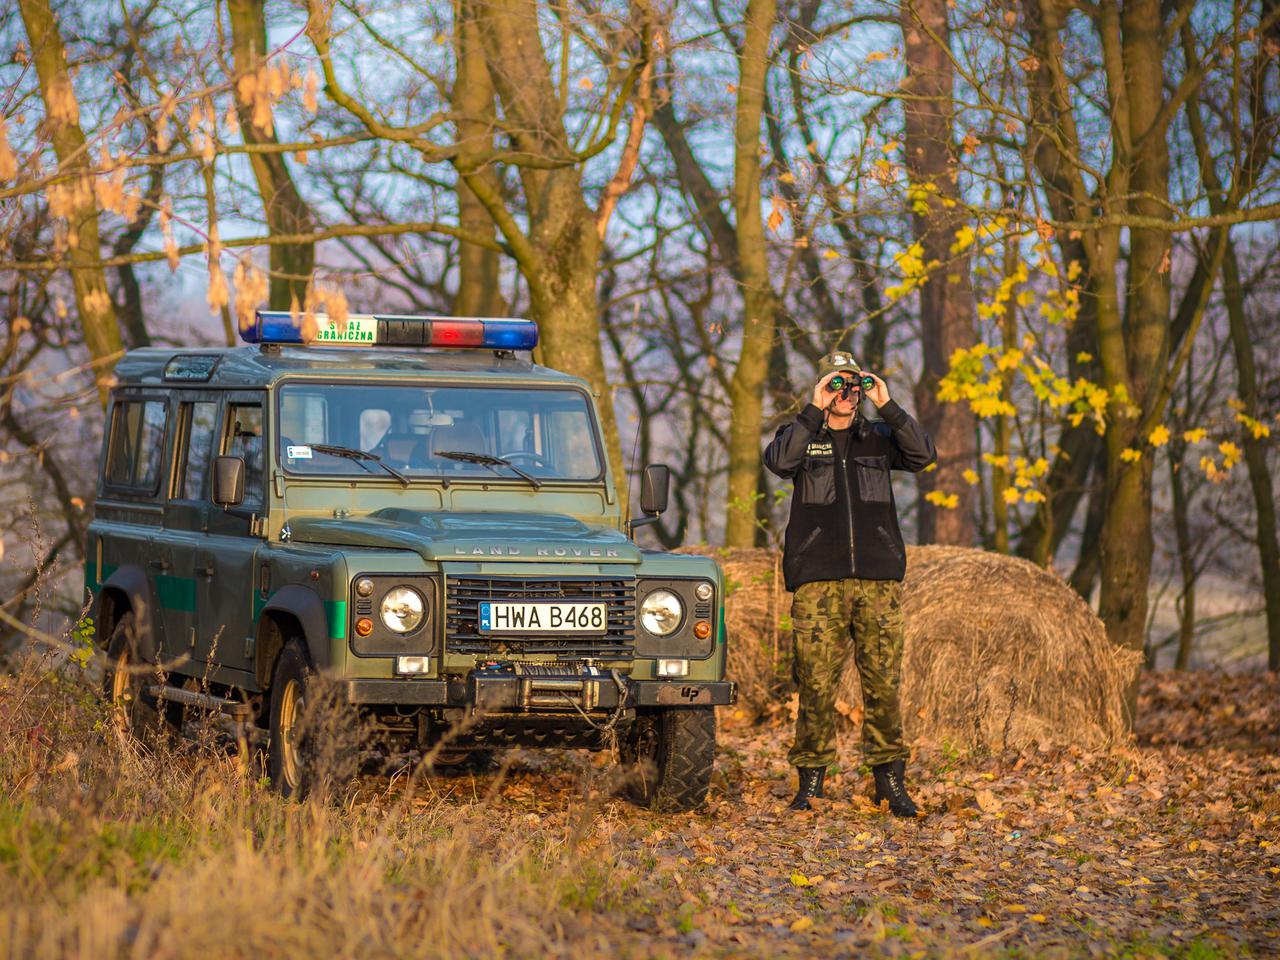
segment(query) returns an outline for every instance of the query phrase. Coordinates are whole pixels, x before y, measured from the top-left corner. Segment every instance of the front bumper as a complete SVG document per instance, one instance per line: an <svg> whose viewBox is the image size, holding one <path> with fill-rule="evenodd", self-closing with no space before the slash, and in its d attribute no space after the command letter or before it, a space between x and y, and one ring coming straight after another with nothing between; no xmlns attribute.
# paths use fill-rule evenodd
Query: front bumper
<svg viewBox="0 0 1280 960"><path fill-rule="evenodd" d="M620 676L617 681L610 675L527 676L476 670L467 676L442 679L347 680L347 700L354 705L375 705L469 707L481 713L507 712L546 713L613 710L619 707L680 706L715 706L736 703L736 685L732 681L636 680Z"/></svg>

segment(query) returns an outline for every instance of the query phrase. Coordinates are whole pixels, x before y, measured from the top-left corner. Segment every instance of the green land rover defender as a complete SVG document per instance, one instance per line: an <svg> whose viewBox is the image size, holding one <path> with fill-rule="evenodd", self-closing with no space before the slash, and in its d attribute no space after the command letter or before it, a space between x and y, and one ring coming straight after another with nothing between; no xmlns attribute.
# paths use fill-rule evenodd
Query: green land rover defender
<svg viewBox="0 0 1280 960"><path fill-rule="evenodd" d="M107 653L106 691L136 733L158 730L195 711L228 714L265 733L270 778L283 794L300 797L316 782L317 745L302 724L308 693L321 685L359 718L362 736L413 754L458 757L513 745L602 749L613 744L629 768L625 790L638 803L671 810L695 808L706 796L715 754L715 706L733 702L734 684L725 680L724 584L714 560L640 548L630 534L665 509L669 474L661 464L643 470L640 519L626 519L604 449L592 394L584 380L531 363L538 328L530 321L386 316L305 318L260 311L237 349L132 350L119 362L107 412L94 520L89 526L85 577L99 642Z"/></svg>

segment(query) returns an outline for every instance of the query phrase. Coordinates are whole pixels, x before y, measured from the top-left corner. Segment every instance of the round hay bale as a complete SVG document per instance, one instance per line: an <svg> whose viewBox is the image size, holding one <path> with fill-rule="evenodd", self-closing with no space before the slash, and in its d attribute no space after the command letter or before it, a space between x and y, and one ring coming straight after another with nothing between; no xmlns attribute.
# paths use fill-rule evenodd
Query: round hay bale
<svg viewBox="0 0 1280 960"><path fill-rule="evenodd" d="M1123 692L1138 666L1140 655L1112 645L1092 609L1057 575L1026 560L972 548L927 546L909 548L903 592L905 643L903 670L903 714L907 737L1000 749L1047 741L1099 746L1126 738ZM740 703L755 716L787 694L790 681L790 597L781 586L778 553L767 550L722 550L693 547L685 550L717 557L729 582L726 617L730 635L728 677L740 682ZM837 695L859 716L862 699L856 667L850 657Z"/></svg>
<svg viewBox="0 0 1280 960"><path fill-rule="evenodd" d="M789 678L792 643L789 618L790 598L783 585L780 553L767 549L729 549L699 545L682 548L678 552L712 556L720 565L726 584L726 626L729 638L726 675L738 684L738 707L754 721L776 699Z"/></svg>

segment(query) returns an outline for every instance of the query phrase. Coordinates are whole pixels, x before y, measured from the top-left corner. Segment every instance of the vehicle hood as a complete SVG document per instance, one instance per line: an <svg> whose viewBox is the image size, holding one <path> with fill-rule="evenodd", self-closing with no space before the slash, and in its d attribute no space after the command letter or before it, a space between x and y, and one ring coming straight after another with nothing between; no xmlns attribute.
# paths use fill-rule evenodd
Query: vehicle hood
<svg viewBox="0 0 1280 960"><path fill-rule="evenodd" d="M496 512L444 512L386 508L364 516L340 518L302 517L289 519L290 540L298 542L413 550L428 561L529 561L640 563L640 550L625 535L611 528L591 526L567 515Z"/></svg>

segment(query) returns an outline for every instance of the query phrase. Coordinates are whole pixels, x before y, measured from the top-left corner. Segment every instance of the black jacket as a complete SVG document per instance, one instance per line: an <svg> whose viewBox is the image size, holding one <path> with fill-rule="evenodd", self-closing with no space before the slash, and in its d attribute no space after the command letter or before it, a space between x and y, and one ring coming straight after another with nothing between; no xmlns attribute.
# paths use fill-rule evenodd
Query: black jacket
<svg viewBox="0 0 1280 960"><path fill-rule="evenodd" d="M819 407L809 403L792 422L782 426L764 452L764 464L775 475L796 481L785 539L783 571L786 588L792 591L806 582L854 577L877 580L901 580L905 573L905 547L898 523L889 471L895 469L919 472L937 459L933 442L917 422L892 399L879 409L883 422L871 422L859 415L852 424L846 455L842 460Z"/></svg>

